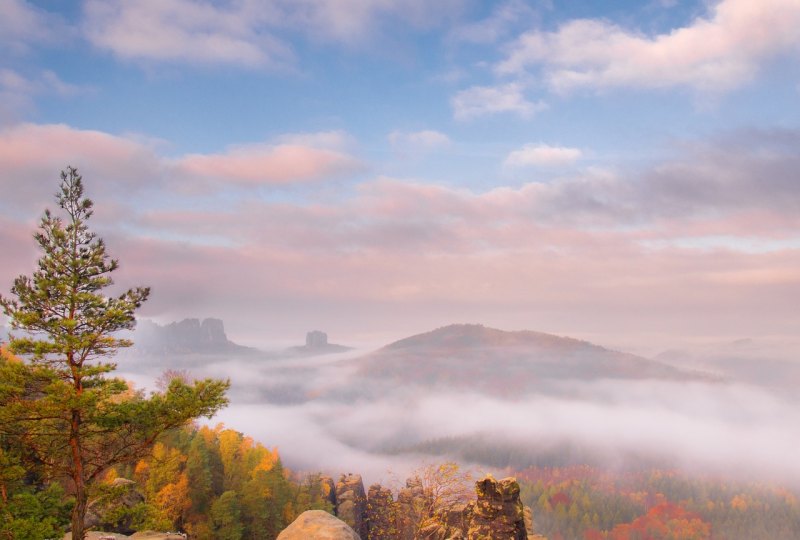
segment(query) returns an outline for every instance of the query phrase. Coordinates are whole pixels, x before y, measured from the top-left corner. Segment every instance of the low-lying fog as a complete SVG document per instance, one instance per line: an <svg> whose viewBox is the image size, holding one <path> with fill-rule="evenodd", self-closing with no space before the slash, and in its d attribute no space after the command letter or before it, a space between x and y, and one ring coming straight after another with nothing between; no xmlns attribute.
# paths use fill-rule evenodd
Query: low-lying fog
<svg viewBox="0 0 800 540"><path fill-rule="evenodd" d="M796 457L800 442L800 409L791 389L800 368L782 357L769 361L751 346L748 355L731 356L734 374L724 373L724 380L692 381L603 379L589 380L562 379L542 384L542 391L525 394L475 391L462 387L396 384L391 381L375 382L359 374L356 360L364 351L309 357L281 357L257 353L236 357L188 355L165 362L137 362L133 356L120 358L120 374L147 388L165 367L187 369L195 377L228 377L232 380L231 405L212 420L243 432L268 445L278 447L285 464L298 471L361 472L367 482L402 476L424 464L455 458L485 470L587 461L613 468L652 464L679 467L689 472L720 474L738 478L776 481L800 488L800 462ZM711 365L718 355L706 353L672 353L673 357L694 367ZM777 369L776 364L785 368L782 376L756 377L750 383L735 374ZM763 383L776 378L781 379L783 386Z"/></svg>

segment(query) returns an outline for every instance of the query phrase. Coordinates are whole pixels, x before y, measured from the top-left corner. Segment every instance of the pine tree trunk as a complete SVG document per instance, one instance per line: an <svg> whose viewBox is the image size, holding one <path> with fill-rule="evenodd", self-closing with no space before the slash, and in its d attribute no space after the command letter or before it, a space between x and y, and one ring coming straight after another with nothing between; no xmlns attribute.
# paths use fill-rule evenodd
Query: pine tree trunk
<svg viewBox="0 0 800 540"><path fill-rule="evenodd" d="M69 443L71 448L72 468L72 479L74 483L76 501L71 516L72 540L84 540L85 534L84 520L88 503L88 495L84 472L82 451L80 441L80 436L81 416L79 410L73 410L71 416L71 434ZM82 394L82 386L79 379L76 385L78 388L78 395Z"/></svg>
<svg viewBox="0 0 800 540"><path fill-rule="evenodd" d="M76 486L76 501L71 516L71 522L72 540L84 540L86 531L85 530L84 520L88 504L88 499L85 486Z"/></svg>

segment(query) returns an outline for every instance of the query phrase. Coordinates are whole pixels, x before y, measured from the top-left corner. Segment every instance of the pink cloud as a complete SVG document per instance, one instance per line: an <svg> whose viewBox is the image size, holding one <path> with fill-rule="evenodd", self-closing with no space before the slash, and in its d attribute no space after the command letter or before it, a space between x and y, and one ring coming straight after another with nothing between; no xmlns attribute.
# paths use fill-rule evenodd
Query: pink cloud
<svg viewBox="0 0 800 540"><path fill-rule="evenodd" d="M227 63L246 67L279 66L291 61L292 55L289 47L271 34L269 26L279 21L275 7L267 3L239 3L222 6L211 2L182 0L118 0L111 2L92 0L86 2L84 27L89 41L99 48L107 49L123 58L162 61L182 61L201 64Z"/></svg>
<svg viewBox="0 0 800 540"><path fill-rule="evenodd" d="M793 0L722 0L715 3L707 16L697 18L688 25L663 34L648 36L605 21L584 19L571 21L552 32L533 30L524 34L516 41L506 59L496 67L500 74L524 74L530 67L541 66L548 85L555 91L562 92L584 87L595 88L624 86L654 88L684 86L707 92L726 91L750 80L763 60L782 53L792 54L800 45L800 5Z"/></svg>
<svg viewBox="0 0 800 540"><path fill-rule="evenodd" d="M193 154L182 157L177 164L178 168L189 174L226 179L246 183L280 184L306 181L341 175L359 170L360 166L357 160L341 152L324 148L317 148L295 144L283 144L271 145L265 144L235 147L223 154Z"/></svg>
<svg viewBox="0 0 800 540"><path fill-rule="evenodd" d="M50 165L48 147L60 162L73 151L84 152L98 169L126 177L86 175L90 194L98 193L98 218L111 253L122 260L119 285L153 284L154 298L145 308L144 315L170 317L215 315L256 333L302 333L309 321L336 331L425 330L429 326L468 320L508 327L573 332L697 332L716 333L787 332L799 323L796 306L800 252L791 242L798 239L797 132L747 133L682 149L671 159L644 170L599 174L478 191L384 177L362 183L334 199L309 199L302 193L276 203L240 187L252 181L235 167L251 158L262 167L279 147L304 148L344 155L341 151L280 142L206 157L227 164L215 171L224 181L213 184L219 189L228 188L225 204L190 193L180 198L169 196L166 183L154 181L146 207L114 182L132 185L179 163L134 140L59 126L22 126L0 133L0 165L15 174L4 176L5 204L3 247L19 261L33 261L32 221L51 200L61 163ZM8 286L21 269L5 266L0 272L0 282ZM34 189L22 211L17 203L28 189ZM725 243L707 243L709 237L725 237ZM52 167L36 180L37 167ZM123 168L139 166L135 175Z"/></svg>

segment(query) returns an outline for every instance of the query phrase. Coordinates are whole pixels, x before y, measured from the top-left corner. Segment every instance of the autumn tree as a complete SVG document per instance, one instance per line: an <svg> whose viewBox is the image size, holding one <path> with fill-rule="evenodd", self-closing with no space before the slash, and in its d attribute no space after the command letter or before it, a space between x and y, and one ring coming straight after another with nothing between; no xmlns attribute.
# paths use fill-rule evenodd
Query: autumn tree
<svg viewBox="0 0 800 540"><path fill-rule="evenodd" d="M135 311L148 299L150 288L135 287L115 296L105 296L102 291L113 284L110 274L118 268L118 261L108 255L104 242L86 226L93 213L93 202L84 196L82 180L75 167L61 172L61 186L56 198L63 217L46 210L34 238L42 252L32 276L19 276L13 284L11 297L0 296L0 303L14 333L8 341L12 352L25 358L25 363L3 362L0 366L0 435L23 444L28 463L37 465L45 479L64 479L75 498L71 519L73 539L85 538L84 520L90 488L100 481L105 471L116 464L127 463L146 454L161 434L199 416L211 416L226 404L227 381L203 380L190 384L175 377L165 390L146 397L142 392L130 394L126 381L110 376L116 366L108 360L121 348L131 346L131 341L119 337L118 332L135 328Z"/></svg>

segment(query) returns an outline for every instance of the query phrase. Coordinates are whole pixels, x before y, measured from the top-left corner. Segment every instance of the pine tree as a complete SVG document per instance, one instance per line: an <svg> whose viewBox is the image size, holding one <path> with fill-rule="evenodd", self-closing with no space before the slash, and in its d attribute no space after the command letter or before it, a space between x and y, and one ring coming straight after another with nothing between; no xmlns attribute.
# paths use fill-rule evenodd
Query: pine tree
<svg viewBox="0 0 800 540"><path fill-rule="evenodd" d="M131 341L118 337L117 332L135 328L134 313L149 296L150 288L136 287L112 298L101 293L113 283L110 274L118 268L118 261L108 255L103 241L86 225L93 212L93 202L84 196L82 179L75 168L69 167L61 175L61 185L56 201L65 215L63 219L46 210L34 239L43 253L32 276L20 276L15 280L11 291L14 298L0 296L0 304L14 331L24 331L18 336L11 336L9 343L11 351L26 358L26 363L5 363L1 364L0 384L0 436L12 437L24 445L32 463L36 463L45 478L66 480L76 500L71 519L73 538L84 539L84 520L91 486L100 481L105 471L116 464L126 463L145 455L161 434L199 416L210 416L226 404L227 381L205 380L190 384L174 379L165 391L146 397L141 393L130 394L127 382L109 375L117 367L108 360L118 349L130 346Z"/></svg>

